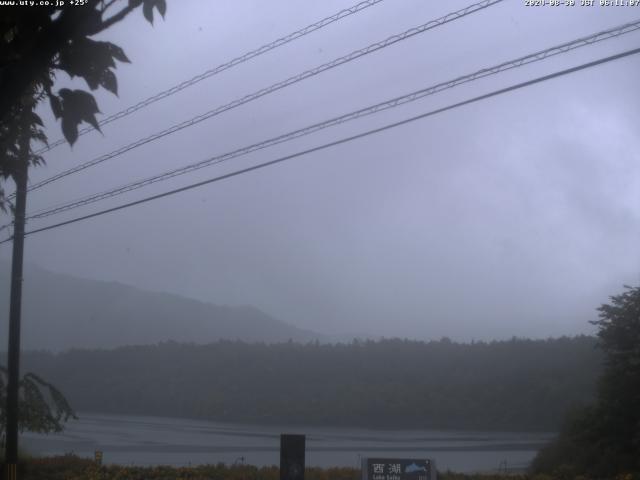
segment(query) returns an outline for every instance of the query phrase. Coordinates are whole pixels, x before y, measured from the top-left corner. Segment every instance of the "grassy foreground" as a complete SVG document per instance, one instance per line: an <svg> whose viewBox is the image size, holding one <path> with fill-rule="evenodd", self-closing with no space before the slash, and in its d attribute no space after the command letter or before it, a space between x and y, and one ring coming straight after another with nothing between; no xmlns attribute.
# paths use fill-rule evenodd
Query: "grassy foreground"
<svg viewBox="0 0 640 480"><path fill-rule="evenodd" d="M159 466L153 467L120 466L116 465L98 466L92 460L70 455L28 459L21 466L21 471L18 478L22 480L173 480L181 479L198 480L279 480L279 471L278 467L227 466L223 464L186 467ZM577 478L558 472L556 476L538 475L480 474L462 474L447 472L440 472L438 478L442 480L532 480L587 480L582 477ZM360 470L353 468L311 468L306 470L305 480L360 480ZM640 480L640 475L630 475L617 476L614 480Z"/></svg>

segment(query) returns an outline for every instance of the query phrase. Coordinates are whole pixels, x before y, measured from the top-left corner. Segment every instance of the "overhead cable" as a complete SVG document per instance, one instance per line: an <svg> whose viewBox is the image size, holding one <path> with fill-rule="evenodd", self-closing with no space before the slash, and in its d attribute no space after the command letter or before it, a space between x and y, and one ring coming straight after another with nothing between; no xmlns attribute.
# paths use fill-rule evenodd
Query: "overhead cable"
<svg viewBox="0 0 640 480"><path fill-rule="evenodd" d="M39 219L106 199L162 181L216 164L317 132L321 130L409 103L451 88L522 66L526 65L585 46L640 30L640 18L638 20L614 27L597 33L555 46L486 68L397 97L318 123L244 147L194 163L108 190L42 210L29 215L26 219Z"/></svg>
<svg viewBox="0 0 640 480"><path fill-rule="evenodd" d="M392 36L346 55L296 75L250 94L156 133L138 140L111 152L86 162L29 186L28 191L32 191L58 180L121 155L129 151L194 125L237 107L334 68L432 29L445 24L462 18L504 1L505 0L485 0L474 4L398 34Z"/></svg>
<svg viewBox="0 0 640 480"><path fill-rule="evenodd" d="M152 104L177 93L195 84L277 48L294 41L302 37L379 3L384 0L366 0L336 13L332 15L262 46L208 70L139 102L107 117L99 122L100 126L116 121ZM66 139L60 138L35 153L41 154L65 143ZM94 130L93 127L87 127L79 130L78 134L82 135Z"/></svg>
<svg viewBox="0 0 640 480"><path fill-rule="evenodd" d="M462 101L393 123L311 148L226 174L195 183L179 188L93 213L26 232L25 236L57 228L131 207L163 198L169 196L264 168L296 158L379 133L422 119L510 92L583 70L640 53L640 47L617 54L606 57L539 77ZM8 242L13 238L10 237L0 242L0 244Z"/></svg>

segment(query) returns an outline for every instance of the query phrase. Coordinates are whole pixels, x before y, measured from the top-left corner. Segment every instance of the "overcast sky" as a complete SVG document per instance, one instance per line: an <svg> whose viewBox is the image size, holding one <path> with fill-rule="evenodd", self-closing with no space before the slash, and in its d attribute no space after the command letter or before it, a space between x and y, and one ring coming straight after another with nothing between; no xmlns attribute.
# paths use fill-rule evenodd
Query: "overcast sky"
<svg viewBox="0 0 640 480"><path fill-rule="evenodd" d="M53 271L170 292L218 304L253 305L286 322L332 335L357 334L464 340L590 333L596 307L627 284L640 284L640 55L631 57L448 112L369 137L171 197L28 237L25 260ZM599 31L640 17L640 7L527 7L523 0L510 0L417 36L250 103L29 194L28 207L31 212L219 154L501 62ZM166 18L149 25L138 11L102 36L124 48L132 63L118 65L119 98L100 91L95 94L102 112L107 115L355 3L351 0L205 1L169 0ZM380 4L187 89L111 125L45 155L47 165L31 172L32 183L310 68L467 5L470 1L385 0ZM398 108L61 215L29 223L28 228L36 228L292 153L567 67L640 46L640 34L634 33L444 92ZM47 108L42 109L51 141L61 135ZM0 246L0 258L10 258L10 245ZM60 75L60 87L70 83Z"/></svg>

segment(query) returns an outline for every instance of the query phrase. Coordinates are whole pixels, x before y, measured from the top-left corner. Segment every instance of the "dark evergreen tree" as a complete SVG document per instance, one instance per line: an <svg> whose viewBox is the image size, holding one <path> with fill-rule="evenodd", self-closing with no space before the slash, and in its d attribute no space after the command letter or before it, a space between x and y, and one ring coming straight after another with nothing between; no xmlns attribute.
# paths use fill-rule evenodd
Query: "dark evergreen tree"
<svg viewBox="0 0 640 480"><path fill-rule="evenodd" d="M604 353L604 369L599 381L596 400L593 405L574 412L566 419L564 427L558 439L538 455L533 466L535 471L560 472L569 475L608 476L623 473L640 473L640 287L625 287L626 291L610 298L610 303L599 307L599 320L592 322L599 327L599 346Z"/></svg>

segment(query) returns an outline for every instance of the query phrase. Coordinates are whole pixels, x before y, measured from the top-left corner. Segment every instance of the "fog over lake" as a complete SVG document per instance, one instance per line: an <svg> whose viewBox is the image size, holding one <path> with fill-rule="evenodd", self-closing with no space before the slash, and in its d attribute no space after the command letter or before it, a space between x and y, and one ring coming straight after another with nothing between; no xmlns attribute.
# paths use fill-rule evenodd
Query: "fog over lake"
<svg viewBox="0 0 640 480"><path fill-rule="evenodd" d="M79 420L69 422L64 433L45 436L25 432L22 443L29 452L51 455L71 452L84 457L93 457L95 450L103 451L103 462L130 465L151 465L170 464L176 466L223 463L244 463L257 466L278 465L280 433L297 433L306 435L306 463L308 467L359 467L361 459L366 456L425 458L434 459L440 471L449 469L462 472L495 471L506 464L508 469L521 469L527 466L539 448L553 436L549 433L477 432L434 430L376 430L330 427L255 426L171 418L94 414L79 414Z"/></svg>
<svg viewBox="0 0 640 480"><path fill-rule="evenodd" d="M23 467L44 469L32 478L52 478L60 459L38 458L69 454L91 459L101 451L105 465L279 465L281 434L305 434L307 467L360 467L364 458L432 459L440 472L524 472L546 476L621 478L640 473L640 223L640 7L640 0L518 0L291 0L14 2L24 13L0 17L0 395L0 433L10 478ZM386 480L401 472L426 479L417 463L389 462ZM96 465L71 458L69 467L91 472ZM280 472L290 480L301 471L293 461ZM376 479L384 464L372 461L370 478Z"/></svg>

